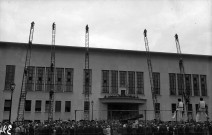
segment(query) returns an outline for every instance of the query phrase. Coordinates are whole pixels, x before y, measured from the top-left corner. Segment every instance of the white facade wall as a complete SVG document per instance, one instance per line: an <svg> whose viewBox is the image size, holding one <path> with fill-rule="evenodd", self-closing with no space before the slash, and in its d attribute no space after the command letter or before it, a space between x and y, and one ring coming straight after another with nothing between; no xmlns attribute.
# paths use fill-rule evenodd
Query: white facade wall
<svg viewBox="0 0 212 135"><path fill-rule="evenodd" d="M139 98L146 99L146 103L138 105L140 110L146 109L149 110L153 110L148 71L145 52L107 49L90 48L90 69L92 69L92 93L90 96L90 101L94 101L94 119L107 119L107 104L101 103L99 98L103 98L106 94L101 93L102 87L102 70L134 71L139 71L144 72L144 95L139 95ZM75 119L75 110L83 110L84 108L83 81L83 73L85 58L85 49L80 47L56 46L56 67L67 68L74 68L73 85L73 92L55 93L55 101L61 101L61 113L54 113L54 120L71 120ZM9 112L4 112L4 99L10 99L10 91L4 91L6 69L6 65L16 65L15 74L15 82L16 86L13 94L12 113L12 122L16 119L22 79L25 59L26 55L26 44L20 43L14 43L0 42L0 58L1 56L0 65L0 121L9 118ZM170 96L169 87L169 73L179 73L178 56L177 54L165 53L159 53L155 52L151 53L153 72L160 72L160 95L158 96L158 100L161 110L171 110L171 103L177 103L177 99L182 96ZM203 98L209 106L209 116L212 117L212 69L212 56L192 55L187 54L183 55L185 71L186 74L196 74L207 75L207 90L208 96ZM48 113L45 112L45 101L49 99L49 93L36 91L36 92L27 92L27 100L32 100L31 108L31 112L25 112L25 120L47 120ZM31 62L31 66L50 67L50 57L51 45L39 45L33 44ZM35 108L35 100L42 100L42 110L40 113L34 112ZM198 104L200 96L192 96L190 101L193 105L193 111L195 111L195 104ZM171 120L171 113L161 113L161 120ZM65 112L65 101L71 101L71 113ZM77 111L77 120L84 119L81 111ZM152 119L150 115L147 119ZM192 90L193 92L193 85Z"/></svg>

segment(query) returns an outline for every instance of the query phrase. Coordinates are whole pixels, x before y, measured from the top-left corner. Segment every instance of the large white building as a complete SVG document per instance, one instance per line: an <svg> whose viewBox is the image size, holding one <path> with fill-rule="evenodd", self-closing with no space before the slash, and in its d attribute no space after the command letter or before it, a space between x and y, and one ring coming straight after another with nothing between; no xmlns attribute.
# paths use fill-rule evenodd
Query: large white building
<svg viewBox="0 0 212 135"><path fill-rule="evenodd" d="M120 50L96 48L90 48L90 59L91 81L90 83L91 93L89 97L90 105L84 105L85 96L83 92L84 86L85 48L81 47L61 46L56 46L56 78L54 104L54 120L77 120L84 119L83 110L86 109L90 110L90 115L89 119L125 119L133 117L138 114L143 114L148 119L153 119L153 107L147 62L146 61L146 52L140 51ZM49 77L48 75L50 64L51 45L32 44L32 53L28 80L26 85L27 90L24 120L38 120L43 121L48 119L49 95ZM11 120L14 121L17 117L17 112L20 95L23 74L26 54L26 48L28 44L20 43L0 42L0 121L9 119L11 98L10 83L14 82L16 85L13 95L11 113L12 111ZM173 53L169 53L151 52L153 72L154 86L157 93L157 103L156 108L160 114L160 119L165 120L170 120L176 107L177 99L182 97L182 83L180 83L179 58L177 54ZM208 105L208 112L210 119L212 116L212 56L200 55L183 54L186 77L185 81L186 89L191 91L189 110L194 118L196 114L196 109L200 97L203 97Z"/></svg>

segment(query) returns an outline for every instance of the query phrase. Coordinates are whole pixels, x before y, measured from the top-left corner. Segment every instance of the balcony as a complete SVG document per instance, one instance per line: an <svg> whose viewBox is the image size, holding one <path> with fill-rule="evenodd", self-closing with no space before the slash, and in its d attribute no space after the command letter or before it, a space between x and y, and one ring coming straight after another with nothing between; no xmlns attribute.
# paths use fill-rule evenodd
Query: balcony
<svg viewBox="0 0 212 135"><path fill-rule="evenodd" d="M105 95L104 98L99 98L102 103L107 103L105 104L110 103L129 103L142 104L146 103L146 99L140 98L137 96L133 94L126 94L128 95L121 93L121 95L119 94L113 94Z"/></svg>

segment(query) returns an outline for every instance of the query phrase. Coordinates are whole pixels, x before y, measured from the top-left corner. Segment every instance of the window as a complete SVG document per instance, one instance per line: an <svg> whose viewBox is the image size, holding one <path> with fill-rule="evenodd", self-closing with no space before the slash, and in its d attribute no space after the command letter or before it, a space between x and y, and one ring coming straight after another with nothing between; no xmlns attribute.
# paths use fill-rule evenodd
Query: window
<svg viewBox="0 0 212 135"><path fill-rule="evenodd" d="M159 96L160 92L160 73L153 72L155 73L151 74L153 75L153 82L154 90L155 94L158 94Z"/></svg>
<svg viewBox="0 0 212 135"><path fill-rule="evenodd" d="M201 78L200 82L201 80L201 95L203 96L207 96L207 86L206 79L206 75L200 75L200 80Z"/></svg>
<svg viewBox="0 0 212 135"><path fill-rule="evenodd" d="M120 87L126 87L127 76L126 71L121 71L119 72L120 78Z"/></svg>
<svg viewBox="0 0 212 135"><path fill-rule="evenodd" d="M54 74L55 74L53 69L50 67L46 67L46 91L49 92L51 90L55 91L54 90L54 84L53 86L54 82Z"/></svg>
<svg viewBox="0 0 212 135"><path fill-rule="evenodd" d="M193 119L193 114L192 116L193 113L192 104L188 104L188 119L191 120Z"/></svg>
<svg viewBox="0 0 212 135"><path fill-rule="evenodd" d="M102 93L109 93L109 70L102 70Z"/></svg>
<svg viewBox="0 0 212 135"><path fill-rule="evenodd" d="M4 107L4 111L10 111L11 107L11 100L5 100Z"/></svg>
<svg viewBox="0 0 212 135"><path fill-rule="evenodd" d="M191 81L191 74L185 74L185 87L186 93L184 94L188 95L192 95Z"/></svg>
<svg viewBox="0 0 212 135"><path fill-rule="evenodd" d="M35 67L33 66L29 66L28 69L28 74L26 82L26 90L29 91L33 91L34 89L34 83L35 71Z"/></svg>
<svg viewBox="0 0 212 135"><path fill-rule="evenodd" d="M169 79L170 91L170 95L176 95L176 74L174 73L169 73Z"/></svg>
<svg viewBox="0 0 212 135"><path fill-rule="evenodd" d="M160 113L160 103L155 103L155 109L156 113Z"/></svg>
<svg viewBox="0 0 212 135"><path fill-rule="evenodd" d="M92 80L91 75L92 77L92 73L91 69L87 70L89 69L84 69L84 89L83 93L87 94L91 93L91 88Z"/></svg>
<svg viewBox="0 0 212 135"><path fill-rule="evenodd" d="M73 69L71 68L65 68L65 92L72 92L73 90Z"/></svg>
<svg viewBox="0 0 212 135"><path fill-rule="evenodd" d="M55 101L55 112L61 112L61 101Z"/></svg>
<svg viewBox="0 0 212 135"><path fill-rule="evenodd" d="M111 73L111 93L114 94L118 94L118 71L114 70L112 70Z"/></svg>
<svg viewBox="0 0 212 135"><path fill-rule="evenodd" d="M25 100L25 111L31 111L31 100Z"/></svg>
<svg viewBox="0 0 212 135"><path fill-rule="evenodd" d="M71 112L71 101L65 101L65 112Z"/></svg>
<svg viewBox="0 0 212 135"><path fill-rule="evenodd" d="M137 94L144 94L144 83L143 72L136 72L137 76Z"/></svg>
<svg viewBox="0 0 212 135"><path fill-rule="evenodd" d="M62 68L56 68L56 81L55 79L56 86L55 87L57 92L63 92L63 87L64 73L64 69Z"/></svg>
<svg viewBox="0 0 212 135"><path fill-rule="evenodd" d="M181 74L177 74L178 88L178 95L182 95L184 90L184 82L183 75Z"/></svg>
<svg viewBox="0 0 212 135"><path fill-rule="evenodd" d="M193 84L194 96L200 96L199 82L199 75L195 74L193 74Z"/></svg>
<svg viewBox="0 0 212 135"><path fill-rule="evenodd" d="M50 101L48 101L50 100L46 101L45 106L45 112L49 112L50 106Z"/></svg>
<svg viewBox="0 0 212 135"><path fill-rule="evenodd" d="M40 100L36 100L35 105L35 112L41 112L41 105L42 101Z"/></svg>
<svg viewBox="0 0 212 135"><path fill-rule="evenodd" d="M5 86L4 90L10 90L10 84L14 83L15 73L15 65L6 65L6 71L5 82Z"/></svg>
<svg viewBox="0 0 212 135"><path fill-rule="evenodd" d="M171 109L173 114L176 110L176 103L172 103L174 104L171 104Z"/></svg>
<svg viewBox="0 0 212 135"><path fill-rule="evenodd" d="M195 105L196 115L197 113L199 108L199 104L195 104Z"/></svg>
<svg viewBox="0 0 212 135"><path fill-rule="evenodd" d="M44 89L44 78L45 68L43 67L36 67L36 75L37 73L36 78L36 89L34 90L39 91L43 91Z"/></svg>
<svg viewBox="0 0 212 135"><path fill-rule="evenodd" d="M135 72L131 71L129 71L128 74L128 81L129 83L128 94L135 94Z"/></svg>
<svg viewBox="0 0 212 135"><path fill-rule="evenodd" d="M191 114L192 114L193 109L192 108L192 104L188 104L188 113Z"/></svg>
<svg viewBox="0 0 212 135"><path fill-rule="evenodd" d="M89 111L90 105L89 101L84 101L84 111Z"/></svg>

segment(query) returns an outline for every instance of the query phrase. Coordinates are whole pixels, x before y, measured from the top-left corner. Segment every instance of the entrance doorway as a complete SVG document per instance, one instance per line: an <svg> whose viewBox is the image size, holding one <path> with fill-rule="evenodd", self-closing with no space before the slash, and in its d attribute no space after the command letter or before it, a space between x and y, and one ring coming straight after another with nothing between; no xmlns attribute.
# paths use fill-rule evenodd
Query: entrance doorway
<svg viewBox="0 0 212 135"><path fill-rule="evenodd" d="M117 120L123 120L130 119L138 115L139 113L139 109L138 104L121 103L111 103L109 104L108 105L108 119Z"/></svg>

